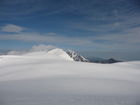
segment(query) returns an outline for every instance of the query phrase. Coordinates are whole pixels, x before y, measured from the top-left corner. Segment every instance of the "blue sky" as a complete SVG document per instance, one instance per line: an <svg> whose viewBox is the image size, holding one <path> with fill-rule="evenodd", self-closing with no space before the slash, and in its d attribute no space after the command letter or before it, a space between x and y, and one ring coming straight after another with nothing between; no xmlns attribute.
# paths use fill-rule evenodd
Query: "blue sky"
<svg viewBox="0 0 140 105"><path fill-rule="evenodd" d="M105 57L113 57L118 59L131 60L140 60L140 54L139 56L140 50L140 0L0 0L0 50L22 50L29 49L31 46L41 44L52 45L60 47L66 49L72 49L81 52L86 55L92 56Z"/></svg>

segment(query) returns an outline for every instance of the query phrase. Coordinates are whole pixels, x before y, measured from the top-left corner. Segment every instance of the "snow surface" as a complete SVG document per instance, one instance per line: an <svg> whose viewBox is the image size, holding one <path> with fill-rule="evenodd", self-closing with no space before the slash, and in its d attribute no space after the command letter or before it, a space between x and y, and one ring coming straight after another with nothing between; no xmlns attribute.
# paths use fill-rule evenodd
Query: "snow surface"
<svg viewBox="0 0 140 105"><path fill-rule="evenodd" d="M71 59L62 49L54 49L50 51L40 51L30 52L25 54L19 55L4 55L0 56L0 105L140 105L140 61L129 62L125 62L113 64L100 64L80 62L76 62Z"/></svg>

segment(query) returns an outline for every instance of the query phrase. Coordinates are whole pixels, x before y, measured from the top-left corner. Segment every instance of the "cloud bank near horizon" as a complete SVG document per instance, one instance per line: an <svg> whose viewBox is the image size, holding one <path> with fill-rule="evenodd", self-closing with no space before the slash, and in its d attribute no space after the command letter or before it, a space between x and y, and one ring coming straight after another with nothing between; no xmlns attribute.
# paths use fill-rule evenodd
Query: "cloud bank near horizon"
<svg viewBox="0 0 140 105"><path fill-rule="evenodd" d="M43 51L47 52L53 49L57 48L57 47L52 45L48 45L40 44L41 45L37 45L31 46L33 47L27 50L17 51L10 51L6 54L11 55L20 55L29 53L34 52L38 52Z"/></svg>
<svg viewBox="0 0 140 105"><path fill-rule="evenodd" d="M8 33L0 34L0 40L2 41L7 40L11 40L29 42L34 42L43 43L45 42L53 44L63 44L77 46L89 47L93 47L93 50L96 50L96 48L101 49L106 49L111 51L114 50L126 50L130 51L133 49L137 51L140 43L140 27L132 28L129 30L125 30L117 34L117 33L105 35L91 36L72 37L68 37L68 36L55 33L52 32L48 33L42 33L44 34L37 32L22 32L22 27L21 29L16 27L15 30L7 30L7 32L15 32L11 34ZM5 26L2 27L5 28ZM15 26L17 25L12 25ZM17 26L20 27L22 26Z"/></svg>

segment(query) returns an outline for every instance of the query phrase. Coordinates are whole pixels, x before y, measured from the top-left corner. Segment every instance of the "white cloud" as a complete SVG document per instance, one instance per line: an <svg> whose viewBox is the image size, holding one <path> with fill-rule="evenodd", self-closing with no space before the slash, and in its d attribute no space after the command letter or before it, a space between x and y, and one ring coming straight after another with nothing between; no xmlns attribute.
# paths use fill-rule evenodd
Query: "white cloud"
<svg viewBox="0 0 140 105"><path fill-rule="evenodd" d="M0 35L0 40L19 40L23 41L36 42L43 42L54 43L58 43L70 45L87 45L91 44L91 41L84 39L86 38L82 38L76 37L78 38L73 37L69 37L58 35L54 33L49 33L43 34L32 32L27 32L29 33L25 32L20 32L22 33L12 34L12 35L10 34Z"/></svg>
<svg viewBox="0 0 140 105"><path fill-rule="evenodd" d="M73 46L77 46L82 47L87 49L90 48L94 50L105 50L109 51L116 50L137 50L139 48L140 40L139 42L140 34L139 36L140 32L139 34L140 27L136 27L138 28L133 28L126 30L125 30L121 33L110 34L106 35L102 35L79 37L70 37L64 36L54 33L48 33L42 34L35 32L23 32L12 34L8 34L0 35L0 40L18 40L32 42L44 43L55 44L60 44ZM38 49L38 47L33 48L33 50L43 49L45 48L41 45Z"/></svg>
<svg viewBox="0 0 140 105"><path fill-rule="evenodd" d="M49 51L57 47L50 45L45 46L47 45L40 44L40 45L33 46L30 50L31 52L40 51Z"/></svg>
<svg viewBox="0 0 140 105"><path fill-rule="evenodd" d="M10 51L6 54L11 55L21 55L27 53L26 51Z"/></svg>
<svg viewBox="0 0 140 105"><path fill-rule="evenodd" d="M1 26L1 31L6 32L17 32L15 33L21 32L26 29L23 27L12 24L8 24L6 25L2 27Z"/></svg>
<svg viewBox="0 0 140 105"><path fill-rule="evenodd" d="M53 49L58 48L52 45L47 45L41 44L39 45L34 45L31 49L22 51L23 50L15 51L10 51L6 54L11 55L19 55L26 54L32 52L44 51L47 52Z"/></svg>

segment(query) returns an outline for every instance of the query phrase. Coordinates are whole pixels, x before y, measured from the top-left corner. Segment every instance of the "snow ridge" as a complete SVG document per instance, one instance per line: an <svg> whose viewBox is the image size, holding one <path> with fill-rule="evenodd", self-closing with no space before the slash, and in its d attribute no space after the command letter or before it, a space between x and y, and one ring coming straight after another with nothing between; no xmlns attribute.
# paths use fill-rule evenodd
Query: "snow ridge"
<svg viewBox="0 0 140 105"><path fill-rule="evenodd" d="M59 57L63 58L67 60L73 61L73 60L64 50L57 48L55 49L54 49L48 52L48 55L53 55L55 57Z"/></svg>
<svg viewBox="0 0 140 105"><path fill-rule="evenodd" d="M70 50L66 51L66 52L74 61L87 62L89 62L87 61L89 60L84 57L80 55L74 51Z"/></svg>

